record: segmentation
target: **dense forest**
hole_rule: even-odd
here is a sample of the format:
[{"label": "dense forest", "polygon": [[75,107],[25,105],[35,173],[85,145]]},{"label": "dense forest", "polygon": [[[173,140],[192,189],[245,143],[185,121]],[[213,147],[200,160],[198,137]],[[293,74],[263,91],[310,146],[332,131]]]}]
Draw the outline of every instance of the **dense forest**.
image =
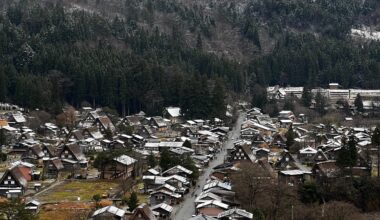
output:
[{"label": "dense forest", "polygon": [[[2,10],[0,18],[0,101],[12,102],[28,108],[40,108],[58,113],[65,102],[77,107],[85,103],[95,106],[108,106],[117,110],[123,115],[143,110],[149,113],[160,113],[163,106],[181,106],[187,117],[220,117],[224,115],[226,94],[252,95],[254,85],[264,86],[273,84],[323,86],[330,82],[339,82],[345,87],[377,88],[380,84],[380,42],[356,39],[349,35],[351,27],[362,25],[377,27],[379,16],[380,4],[375,0],[360,1],[354,0],[339,0],[335,1],[319,0],[312,1],[290,0],[273,1],[267,0],[237,1],[196,1],[192,2],[167,0],[151,1],[113,1],[82,0],[72,1],[49,1],[19,0],[0,3]],[[220,34],[227,28],[233,30],[229,36]]]}]

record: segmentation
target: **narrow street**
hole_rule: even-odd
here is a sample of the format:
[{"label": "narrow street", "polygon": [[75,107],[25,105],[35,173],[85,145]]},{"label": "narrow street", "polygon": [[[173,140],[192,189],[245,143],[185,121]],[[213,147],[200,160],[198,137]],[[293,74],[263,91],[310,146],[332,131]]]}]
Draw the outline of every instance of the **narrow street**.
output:
[{"label": "narrow street", "polygon": [[233,142],[240,137],[240,128],[243,121],[244,121],[245,115],[244,113],[241,113],[233,129],[229,133],[228,138],[224,144],[223,144],[221,152],[217,153],[216,156],[217,158],[210,162],[209,166],[204,168],[203,172],[199,178],[197,183],[201,187],[196,187],[190,190],[190,192],[184,197],[184,201],[179,205],[175,207],[172,215],[172,219],[177,220],[186,220],[192,217],[195,213],[195,208],[194,203],[196,196],[202,192],[202,189],[210,175],[213,167],[223,163],[225,157],[227,153],[226,149],[233,148]]}]

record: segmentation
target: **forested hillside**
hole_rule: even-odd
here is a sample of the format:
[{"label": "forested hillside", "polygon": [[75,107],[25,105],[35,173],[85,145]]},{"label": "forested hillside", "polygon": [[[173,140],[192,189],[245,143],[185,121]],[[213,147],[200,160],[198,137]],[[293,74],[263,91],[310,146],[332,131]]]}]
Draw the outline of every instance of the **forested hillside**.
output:
[{"label": "forested hillside", "polygon": [[224,115],[225,109],[223,101],[225,93],[248,95],[255,84],[263,86],[273,84],[323,86],[330,82],[338,82],[347,87],[379,88],[380,84],[380,42],[354,38],[350,34],[351,28],[365,26],[376,30],[380,22],[380,3],[375,0],[317,0],[313,1],[295,0],[236,0],[230,1],[144,0],[72,0],[52,1],[21,0],[0,2],[2,13],[0,19],[0,101],[9,101],[30,108],[41,108],[57,112],[65,102],[78,107],[85,101],[94,106],[109,106],[124,114],[144,110],[150,113],[159,113],[163,106],[173,105],[180,106],[189,117],[207,117]]}]

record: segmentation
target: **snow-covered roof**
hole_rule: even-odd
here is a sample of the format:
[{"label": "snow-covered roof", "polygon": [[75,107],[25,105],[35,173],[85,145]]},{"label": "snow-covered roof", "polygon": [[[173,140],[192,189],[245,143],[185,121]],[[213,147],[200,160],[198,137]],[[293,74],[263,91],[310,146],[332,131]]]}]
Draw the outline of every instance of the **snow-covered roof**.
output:
[{"label": "snow-covered roof", "polygon": [[25,117],[20,113],[16,113],[18,114],[12,114],[13,119],[14,117],[15,122],[20,123],[25,123],[26,121]]},{"label": "snow-covered roof", "polygon": [[114,158],[114,160],[121,163],[125,165],[130,165],[136,162],[137,160],[126,155],[122,155],[116,158]]},{"label": "snow-covered roof", "polygon": [[231,185],[227,184],[228,183],[223,183],[217,180],[213,180],[215,181],[212,181],[208,183],[205,186],[204,184],[203,190],[205,190],[216,187],[222,188],[226,190],[230,190],[232,189]]},{"label": "snow-covered roof", "polygon": [[154,206],[151,208],[152,210],[159,209],[159,208],[164,210],[168,212],[172,212],[173,211],[173,207],[165,203],[161,203],[159,204],[158,204]]},{"label": "snow-covered roof", "polygon": [[182,110],[178,107],[167,107],[166,110],[171,117],[178,117],[182,114],[180,113],[181,111]]},{"label": "snow-covered roof", "polygon": [[218,214],[218,219],[221,219],[227,216],[229,216],[233,214],[237,214],[238,215],[244,217],[248,219],[253,219],[253,214],[242,209],[234,208],[235,209],[230,209],[226,211],[222,212]]},{"label": "snow-covered roof", "polygon": [[217,200],[213,200],[211,201],[207,201],[196,206],[197,209],[207,206],[212,205],[214,205],[224,209],[228,209],[229,205]]},{"label": "snow-covered roof", "polygon": [[313,154],[317,153],[317,150],[311,147],[307,147],[305,148],[304,148],[300,150],[299,151],[300,154]]},{"label": "snow-covered roof", "polygon": [[111,213],[115,215],[120,217],[124,217],[125,213],[125,211],[114,206],[107,206],[105,207],[104,207],[95,211],[92,216],[93,217],[106,212]]},{"label": "snow-covered roof", "polygon": [[297,175],[310,174],[310,172],[308,172],[301,170],[284,170],[279,172],[285,175],[291,175],[289,176]]}]

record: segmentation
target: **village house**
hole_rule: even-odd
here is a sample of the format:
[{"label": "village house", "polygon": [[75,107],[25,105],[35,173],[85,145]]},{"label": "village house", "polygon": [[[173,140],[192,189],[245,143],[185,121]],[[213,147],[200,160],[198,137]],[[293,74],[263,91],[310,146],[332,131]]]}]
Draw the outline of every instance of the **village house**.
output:
[{"label": "village house", "polygon": [[38,213],[41,203],[36,200],[31,200],[25,203],[25,209],[29,210],[35,213]]},{"label": "village house", "polygon": [[235,145],[235,150],[231,152],[230,160],[231,162],[242,161],[253,162],[256,160],[255,156],[254,156],[252,151],[248,145]]},{"label": "village house", "polygon": [[131,127],[135,130],[142,125],[140,121],[140,117],[133,115],[129,116],[126,116],[121,123],[122,123],[127,126],[130,127]]},{"label": "village house", "polygon": [[136,167],[135,167],[137,160],[133,158],[126,155],[120,155],[122,156],[117,157],[112,160],[112,162],[108,163],[101,172],[101,178],[106,179],[126,179],[135,175]]},{"label": "village house", "polygon": [[104,116],[99,116],[95,121],[93,125],[97,127],[100,132],[104,135],[106,135],[108,130],[109,131],[110,131],[113,135],[116,130],[116,128],[115,127],[109,118],[110,117]]},{"label": "village house", "polygon": [[124,220],[125,216],[125,211],[114,206],[106,206],[95,211],[92,215],[91,220],[102,220],[106,219],[119,220]]},{"label": "village house", "polygon": [[229,205],[217,200],[213,200],[211,201],[207,201],[196,206],[197,212],[199,214],[207,215],[208,216],[217,218],[219,214],[229,209]]},{"label": "village house", "polygon": [[49,144],[43,143],[42,146],[41,150],[44,154],[44,158],[43,159],[51,158],[56,157],[56,152],[53,146]]},{"label": "village house", "polygon": [[164,190],[160,189],[162,190],[153,191],[150,195],[150,205],[153,206],[161,203],[165,203],[171,205],[175,205],[179,203],[181,199],[182,196],[180,194],[171,192]]},{"label": "village house", "polygon": [[282,151],[281,159],[275,164],[275,168],[278,170],[289,170],[295,169],[299,168],[295,165],[295,161],[293,157],[288,151],[284,151],[283,153]]},{"label": "village house", "polygon": [[173,207],[165,203],[160,203],[162,204],[158,204],[152,207],[151,206],[152,211],[158,213],[158,219],[163,219],[161,220],[170,219],[171,214],[173,211]]},{"label": "village house", "polygon": [[175,166],[171,168],[170,168],[162,173],[163,177],[164,176],[179,175],[187,178],[193,173],[192,171],[187,169],[184,167],[180,165],[176,165],[178,166]]},{"label": "village house", "polygon": [[318,152],[317,150],[309,146],[309,147],[304,148],[299,150],[298,155],[298,159],[299,157],[300,161],[305,162],[303,163],[313,162],[313,160],[315,156]]},{"label": "village house", "polygon": [[42,151],[40,146],[36,144],[32,146],[27,148],[25,152],[21,155],[21,159],[22,161],[34,164],[39,164],[39,162],[42,162],[42,158],[44,157],[44,153]]},{"label": "village house", "polygon": [[61,159],[65,169],[68,170],[84,168],[87,168],[87,160],[83,152],[78,144],[74,143],[70,143],[68,144],[64,144],[59,148],[61,148],[57,156]]},{"label": "village house", "polygon": [[146,204],[141,204],[135,209],[133,214],[132,215],[129,219],[130,220],[157,220],[156,217],[150,207]]},{"label": "village house", "polygon": [[310,179],[311,173],[312,172],[296,169],[298,170],[285,170],[279,171],[278,175],[278,179],[279,183],[288,185],[293,186],[297,186],[303,183],[304,183],[305,180]]},{"label": "village house", "polygon": [[253,218],[253,214],[242,209],[235,208],[225,211],[218,214],[217,218],[221,220],[228,220],[232,219],[237,220],[252,220]]},{"label": "village house", "polygon": [[64,166],[60,158],[56,157],[54,158],[49,158],[49,159],[44,161],[44,163],[43,176],[48,179],[57,179],[59,175],[60,171],[64,170]]},{"label": "village house", "polygon": [[0,195],[3,196],[7,198],[18,198],[22,196],[25,192],[27,189],[27,176],[31,174],[25,172],[22,168],[17,166],[13,166],[5,171],[5,172],[0,180]]},{"label": "village house", "polygon": [[163,116],[167,118],[171,121],[172,124],[182,123],[181,113],[181,109],[178,107],[167,107],[164,109]]},{"label": "village house", "polygon": [[150,120],[149,125],[155,128],[157,131],[162,132],[167,131],[168,127],[168,123],[164,120],[165,119],[159,116],[155,116],[157,117],[152,117]]}]

